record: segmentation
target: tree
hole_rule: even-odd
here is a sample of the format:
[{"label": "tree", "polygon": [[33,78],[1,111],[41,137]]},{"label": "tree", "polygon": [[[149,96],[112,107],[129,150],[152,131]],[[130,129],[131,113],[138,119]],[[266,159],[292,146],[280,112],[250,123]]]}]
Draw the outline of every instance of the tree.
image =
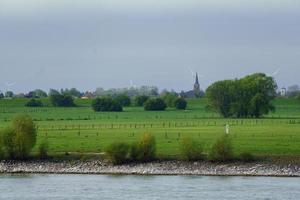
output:
[{"label": "tree", "polygon": [[178,95],[174,92],[166,92],[168,91],[165,92],[161,95],[163,100],[164,100],[168,107],[174,107],[175,105],[174,106],[175,101],[178,97]]},{"label": "tree", "polygon": [[289,86],[287,92],[287,96],[290,97],[296,97],[300,92],[300,87],[297,85],[291,85],[293,86]]},{"label": "tree", "polygon": [[122,94],[117,96],[116,95],[115,100],[122,106],[130,106],[131,104],[131,100],[129,96],[125,94]]},{"label": "tree", "polygon": [[50,97],[50,101],[53,106],[60,107],[72,107],[76,106],[74,102],[74,101],[73,97],[72,97],[68,95],[61,94],[57,93],[59,94],[51,94]]},{"label": "tree", "polygon": [[11,127],[6,129],[2,132],[3,137],[3,141],[4,147],[10,158],[15,159],[24,159],[28,157],[32,149],[35,146],[36,142],[36,129],[32,119],[30,116],[21,114],[15,117],[12,121]]},{"label": "tree", "polygon": [[268,77],[264,74],[260,73],[256,73],[245,77],[241,79],[220,81],[217,82],[208,87],[206,94],[208,98],[209,102],[209,106],[217,111],[226,118],[232,116],[240,118],[243,117],[254,117],[258,118],[267,113],[274,110],[275,108],[272,104],[272,100],[276,97],[276,93],[277,85],[272,77]]},{"label": "tree", "polygon": [[144,104],[149,98],[149,96],[143,95],[139,95],[141,96],[136,96],[134,100],[136,106],[144,106]]},{"label": "tree", "polygon": [[61,89],[61,92],[60,93],[64,95],[70,96],[78,98],[82,97],[83,94],[78,90],[76,88],[72,88],[70,89]]},{"label": "tree", "polygon": [[0,92],[0,99],[3,99],[5,97],[3,93]]},{"label": "tree", "polygon": [[117,101],[112,99],[113,98],[107,97],[103,97],[101,98],[97,98],[93,100],[92,105],[92,109],[97,112],[111,112],[109,111],[119,112],[123,111],[123,109],[121,105]]},{"label": "tree", "polygon": [[167,106],[163,99],[159,98],[152,98],[154,99],[149,99],[145,102],[144,107],[145,110],[150,111],[154,111],[165,110]]},{"label": "tree", "polygon": [[43,103],[39,100],[37,100],[33,98],[29,100],[25,105],[25,106],[30,107],[42,107],[43,105]]},{"label": "tree", "polygon": [[187,101],[183,98],[177,98],[174,103],[175,107],[180,110],[185,110],[187,106]]},{"label": "tree", "polygon": [[35,91],[34,89],[34,93],[37,98],[46,98],[48,96],[46,92],[40,89],[36,89]]},{"label": "tree", "polygon": [[208,88],[206,92],[207,97],[209,101],[209,105],[208,106],[214,109],[219,112],[222,116],[227,117],[231,116],[231,104],[234,100],[234,89],[235,85],[233,80],[227,80],[223,81],[220,81],[216,82],[210,86]]},{"label": "tree", "polygon": [[15,94],[11,91],[7,91],[5,94],[5,97],[8,98],[12,98],[14,95]]},{"label": "tree", "polygon": [[61,93],[60,92],[54,89],[50,89],[48,95],[49,96],[57,95]]}]

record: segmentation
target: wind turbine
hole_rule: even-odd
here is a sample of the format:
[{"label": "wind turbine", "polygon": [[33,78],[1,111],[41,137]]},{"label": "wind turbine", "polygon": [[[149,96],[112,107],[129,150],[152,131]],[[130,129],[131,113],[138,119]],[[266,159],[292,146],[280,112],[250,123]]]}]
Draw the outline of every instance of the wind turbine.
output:
[{"label": "wind turbine", "polygon": [[280,68],[276,69],[273,73],[268,74],[270,73],[267,73],[267,76],[269,76],[273,77],[277,75],[280,71]]},{"label": "wind turbine", "polygon": [[6,89],[7,91],[11,91],[11,87],[15,85],[15,83],[13,82],[5,82]]},{"label": "wind turbine", "polygon": [[136,88],[136,85],[134,85],[133,80],[130,80],[130,87],[132,88]]}]

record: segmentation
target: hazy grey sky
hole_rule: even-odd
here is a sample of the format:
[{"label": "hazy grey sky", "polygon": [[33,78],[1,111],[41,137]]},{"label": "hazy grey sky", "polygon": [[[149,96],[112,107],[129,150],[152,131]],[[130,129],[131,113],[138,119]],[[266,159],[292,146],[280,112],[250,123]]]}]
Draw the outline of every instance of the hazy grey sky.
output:
[{"label": "hazy grey sky", "polygon": [[201,85],[205,88],[211,83],[217,80],[239,77],[256,72],[264,72],[270,74],[280,68],[275,77],[280,87],[295,84],[300,84],[299,76],[300,72],[300,0],[137,0],[0,0],[0,90],[7,90],[6,82],[16,83],[10,87],[16,92],[27,91],[37,88],[45,89],[56,88],[76,87],[82,90],[93,90],[97,87],[109,88],[130,86],[130,80],[136,85],[155,85],[162,89],[186,90],[191,88],[193,83],[193,77],[190,71],[196,71],[201,75],[200,80]]}]

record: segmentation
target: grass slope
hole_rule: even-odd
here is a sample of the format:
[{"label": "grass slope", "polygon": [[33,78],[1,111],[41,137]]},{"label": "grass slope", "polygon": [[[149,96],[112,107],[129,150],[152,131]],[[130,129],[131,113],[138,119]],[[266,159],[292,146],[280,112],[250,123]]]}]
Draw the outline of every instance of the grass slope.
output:
[{"label": "grass slope", "polygon": [[26,99],[15,99],[11,100],[0,100],[0,128],[7,126],[11,118],[18,113],[26,113],[32,116],[38,127],[38,143],[42,142],[46,137],[48,139],[51,153],[62,152],[94,152],[92,153],[102,152],[108,145],[114,141],[124,141],[130,143],[136,141],[143,133],[150,132],[156,136],[158,154],[163,157],[173,157],[179,155],[180,138],[187,136],[192,137],[204,144],[204,149],[207,153],[215,138],[224,133],[224,125],[229,122],[236,154],[246,151],[259,155],[293,155],[300,156],[300,103],[295,100],[285,99],[276,99],[274,103],[277,109],[275,113],[271,113],[262,119],[226,119],[222,118],[216,113],[205,109],[206,105],[205,99],[193,99],[189,100],[188,111],[181,111],[170,109],[160,112],[146,112],[142,108],[134,107],[125,108],[125,111],[121,113],[96,113],[91,110],[90,105],[91,101],[78,99],[75,103],[79,106],[75,108],[56,108],[49,106],[48,99],[42,99],[46,107],[40,108],[28,108],[24,106]]}]

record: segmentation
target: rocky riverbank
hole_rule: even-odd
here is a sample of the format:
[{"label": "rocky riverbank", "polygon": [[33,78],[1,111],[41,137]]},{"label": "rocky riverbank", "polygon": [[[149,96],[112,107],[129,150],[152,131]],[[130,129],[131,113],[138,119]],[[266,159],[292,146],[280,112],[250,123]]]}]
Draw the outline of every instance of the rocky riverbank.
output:
[{"label": "rocky riverbank", "polygon": [[205,162],[192,162],[170,161],[156,162],[141,164],[132,164],[116,166],[113,166],[103,161],[94,160],[92,161],[28,161],[24,162],[16,161],[0,161],[0,173],[43,173],[66,174],[126,174],[149,175],[203,175],[226,176],[295,176],[300,177],[300,166],[296,165],[281,165],[261,163],[254,163],[244,164],[240,163],[220,164]]}]

